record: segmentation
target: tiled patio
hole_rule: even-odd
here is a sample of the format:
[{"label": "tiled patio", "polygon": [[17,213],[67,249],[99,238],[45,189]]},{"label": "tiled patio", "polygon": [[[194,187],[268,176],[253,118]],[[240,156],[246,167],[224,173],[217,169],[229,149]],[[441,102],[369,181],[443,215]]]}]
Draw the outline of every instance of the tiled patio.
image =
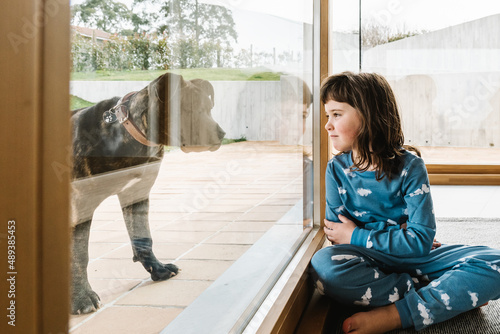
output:
[{"label": "tiled patio", "polygon": [[167,153],[162,163],[160,173],[151,194],[150,221],[156,256],[163,262],[172,262],[182,269],[177,276],[164,282],[152,282],[140,263],[132,263],[132,251],[116,196],[108,198],[95,212],[90,244],[90,261],[88,272],[91,285],[100,296],[103,306],[98,312],[88,315],[70,316],[70,333],[157,333],[165,327],[260,238],[271,226],[302,199],[302,147],[282,146],[275,142],[243,142],[222,146],[218,151],[186,154],[178,150]]}]

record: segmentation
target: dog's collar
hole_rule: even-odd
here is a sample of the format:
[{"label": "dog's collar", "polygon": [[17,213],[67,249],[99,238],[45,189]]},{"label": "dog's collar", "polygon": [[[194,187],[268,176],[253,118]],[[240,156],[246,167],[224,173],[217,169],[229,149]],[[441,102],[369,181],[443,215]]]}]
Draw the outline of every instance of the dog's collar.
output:
[{"label": "dog's collar", "polygon": [[103,117],[104,122],[109,124],[117,121],[124,126],[124,127],[133,138],[142,144],[150,147],[159,146],[159,144],[149,141],[146,136],[136,125],[133,120],[129,118],[129,110],[127,105],[125,104],[132,95],[137,92],[132,92],[127,94],[120,99],[115,106],[108,110],[104,112]]}]

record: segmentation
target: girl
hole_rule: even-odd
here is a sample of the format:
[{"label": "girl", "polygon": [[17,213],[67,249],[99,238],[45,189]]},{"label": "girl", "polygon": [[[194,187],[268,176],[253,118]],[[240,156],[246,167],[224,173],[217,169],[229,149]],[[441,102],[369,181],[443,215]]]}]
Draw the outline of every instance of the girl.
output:
[{"label": "girl", "polygon": [[366,306],[368,311],[355,314],[344,321],[343,330],[347,333],[382,333],[399,328],[414,327],[418,330],[450,318],[500,297],[500,251],[486,247],[442,245],[434,241],[436,226],[427,172],[418,150],[403,145],[404,138],[395,97],[387,81],[378,74],[344,72],[327,78],[322,84],[321,99],[325,106],[328,121],[325,127],[338,154],[328,163],[326,174],[326,206],[325,235],[334,244],[317,252],[312,259],[312,266],[317,276],[316,284],[319,290],[342,303]]}]

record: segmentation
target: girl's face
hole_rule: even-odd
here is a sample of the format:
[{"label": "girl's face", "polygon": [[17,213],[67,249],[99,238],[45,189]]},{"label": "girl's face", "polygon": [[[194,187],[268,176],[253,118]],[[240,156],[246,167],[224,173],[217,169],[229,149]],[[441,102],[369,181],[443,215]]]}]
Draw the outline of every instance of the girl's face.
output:
[{"label": "girl's face", "polygon": [[325,109],[328,120],[325,126],[334,147],[337,151],[343,151],[345,152],[353,150],[353,146],[361,128],[362,123],[358,111],[348,104],[331,100],[329,100],[325,105]]}]

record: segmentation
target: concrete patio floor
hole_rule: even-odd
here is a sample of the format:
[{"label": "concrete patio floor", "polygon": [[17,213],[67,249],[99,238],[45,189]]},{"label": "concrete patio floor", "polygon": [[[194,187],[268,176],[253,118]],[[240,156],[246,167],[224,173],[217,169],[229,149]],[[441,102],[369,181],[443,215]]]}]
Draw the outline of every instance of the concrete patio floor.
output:
[{"label": "concrete patio floor", "polygon": [[157,333],[163,329],[260,238],[272,226],[302,198],[302,148],[298,146],[284,146],[274,142],[242,142],[222,146],[218,151],[186,154],[177,149],[166,154],[150,198],[150,223],[156,256],[164,263],[175,263],[181,270],[178,275],[164,282],[153,282],[140,263],[132,262],[132,251],[117,197],[113,196],[104,201],[95,212],[90,239],[90,262],[88,268],[89,280],[94,290],[100,295],[103,307],[93,314],[70,316],[70,333]]}]

